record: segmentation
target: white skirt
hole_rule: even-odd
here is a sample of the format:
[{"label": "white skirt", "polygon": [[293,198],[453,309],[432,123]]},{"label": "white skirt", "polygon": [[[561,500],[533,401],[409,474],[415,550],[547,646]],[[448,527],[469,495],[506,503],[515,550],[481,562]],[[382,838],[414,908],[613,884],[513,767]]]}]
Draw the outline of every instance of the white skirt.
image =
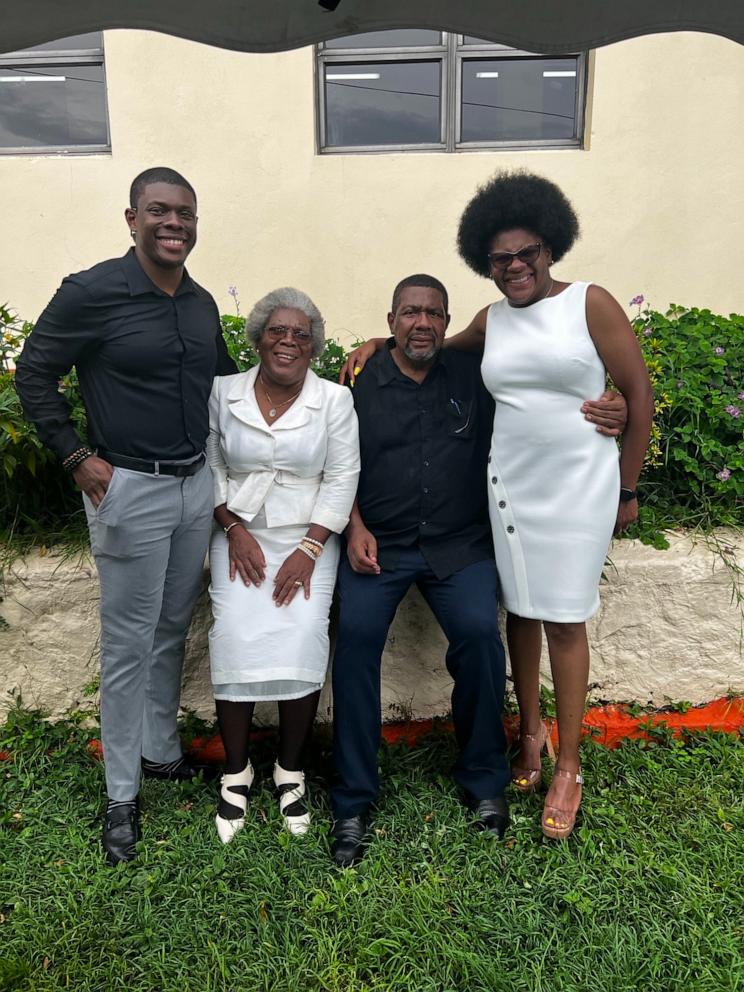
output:
[{"label": "white skirt", "polygon": [[210,544],[211,596],[213,621],[209,636],[210,665],[215,698],[235,701],[285,700],[300,698],[320,688],[325,680],[329,653],[328,620],[340,553],[340,543],[337,534],[330,535],[322,554],[316,562],[311,579],[310,598],[306,600],[300,590],[289,606],[277,607],[272,598],[275,577],[284,561],[297,547],[309,525],[298,525],[268,528],[262,510],[247,527],[260,546],[266,559],[265,578],[261,586],[245,585],[238,574],[232,583],[229,578],[228,540],[221,529],[215,528]]}]

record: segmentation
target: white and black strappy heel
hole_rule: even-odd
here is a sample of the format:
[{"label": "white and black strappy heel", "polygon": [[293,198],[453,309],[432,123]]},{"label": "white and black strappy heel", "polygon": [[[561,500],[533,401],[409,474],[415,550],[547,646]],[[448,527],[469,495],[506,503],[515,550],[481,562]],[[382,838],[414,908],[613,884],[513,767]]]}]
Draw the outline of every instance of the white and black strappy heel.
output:
[{"label": "white and black strappy heel", "polygon": [[219,837],[223,844],[228,844],[243,827],[245,822],[245,814],[247,809],[249,792],[254,779],[254,771],[250,759],[243,771],[235,774],[223,774],[221,782],[220,800],[215,822]]},{"label": "white and black strappy heel", "polygon": [[310,825],[310,814],[307,808],[306,801],[307,792],[304,773],[300,771],[288,771],[281,767],[277,760],[274,766],[273,777],[279,797],[279,806],[287,828],[294,835],[301,835],[306,833]]}]

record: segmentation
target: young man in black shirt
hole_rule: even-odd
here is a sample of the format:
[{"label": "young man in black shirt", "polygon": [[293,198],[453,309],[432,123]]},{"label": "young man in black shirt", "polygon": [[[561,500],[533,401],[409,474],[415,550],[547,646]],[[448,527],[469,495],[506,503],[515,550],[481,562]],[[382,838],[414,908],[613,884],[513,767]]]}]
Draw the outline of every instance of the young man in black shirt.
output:
[{"label": "young man in black shirt", "polygon": [[[235,372],[222,337],[217,307],[211,295],[191,279],[184,266],[197,235],[196,195],[189,182],[171,168],[153,168],[133,181],[125,217],[135,245],[127,254],[66,278],[36,324],[17,363],[16,386],[27,416],[82,490],[101,587],[101,722],[109,804],[104,818],[103,845],[109,863],[132,860],[140,834],[138,796],[140,775],[181,780],[195,776],[182,754],[176,727],[185,636],[199,589],[214,507],[211,477],[204,453],[208,429],[207,404],[214,375]],[[75,366],[87,413],[88,445],[84,444],[71,423],[69,406],[58,389],[58,381]]]}]

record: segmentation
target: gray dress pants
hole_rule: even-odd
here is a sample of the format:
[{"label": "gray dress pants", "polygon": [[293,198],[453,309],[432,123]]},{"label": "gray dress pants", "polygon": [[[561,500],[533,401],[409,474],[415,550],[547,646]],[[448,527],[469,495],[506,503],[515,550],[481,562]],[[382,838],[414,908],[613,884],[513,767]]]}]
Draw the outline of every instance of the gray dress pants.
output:
[{"label": "gray dress pants", "polygon": [[84,497],[93,553],[100,578],[101,652],[101,727],[108,797],[123,802],[135,798],[139,790],[141,756],[160,762],[176,761],[182,754],[176,725],[179,702],[185,637],[200,589],[214,506],[211,470],[207,464],[194,475],[183,478],[165,475],[151,475],[115,467],[107,493],[97,509]]}]

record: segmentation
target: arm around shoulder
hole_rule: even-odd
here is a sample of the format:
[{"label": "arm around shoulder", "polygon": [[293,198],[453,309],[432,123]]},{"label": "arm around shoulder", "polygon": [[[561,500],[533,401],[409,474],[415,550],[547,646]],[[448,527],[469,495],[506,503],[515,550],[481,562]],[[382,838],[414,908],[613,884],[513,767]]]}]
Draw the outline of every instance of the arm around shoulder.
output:
[{"label": "arm around shoulder", "polygon": [[468,325],[459,333],[451,337],[446,337],[443,346],[448,348],[482,354],[485,343],[486,328],[489,306],[486,306],[476,313]]}]

